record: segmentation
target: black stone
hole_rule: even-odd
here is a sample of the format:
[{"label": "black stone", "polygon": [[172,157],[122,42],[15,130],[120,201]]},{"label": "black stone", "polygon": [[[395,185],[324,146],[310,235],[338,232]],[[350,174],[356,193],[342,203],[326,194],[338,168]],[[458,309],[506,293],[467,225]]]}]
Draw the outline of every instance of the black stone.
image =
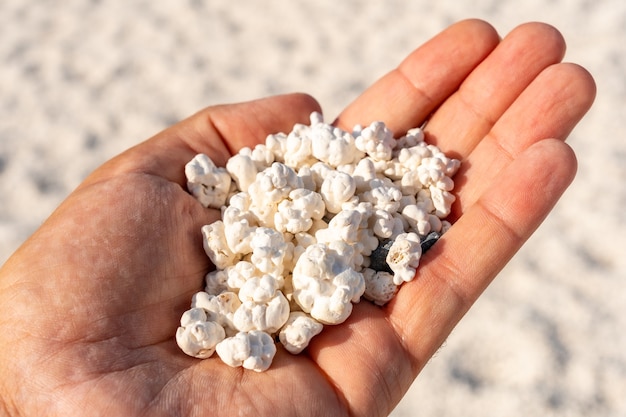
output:
[{"label": "black stone", "polygon": [[429,250],[437,241],[441,236],[441,234],[437,232],[432,232],[420,240],[421,243],[422,253],[423,254]]},{"label": "black stone", "polygon": [[386,262],[386,258],[389,251],[394,241],[390,239],[381,240],[377,248],[373,251],[370,256],[370,268],[376,271],[384,271],[393,274],[393,272],[389,266]]}]

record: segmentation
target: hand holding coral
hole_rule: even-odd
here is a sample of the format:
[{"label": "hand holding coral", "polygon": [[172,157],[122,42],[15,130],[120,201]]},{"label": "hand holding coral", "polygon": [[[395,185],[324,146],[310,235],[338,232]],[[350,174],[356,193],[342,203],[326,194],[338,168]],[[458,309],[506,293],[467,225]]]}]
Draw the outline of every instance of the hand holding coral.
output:
[{"label": "hand holding coral", "polygon": [[[0,269],[0,414],[25,416],[112,415],[253,415],[257,416],[330,415],[379,416],[388,414],[404,395],[414,378],[481,292],[543,220],[573,178],[576,166],[574,155],[563,141],[591,105],[596,91],[591,77],[579,66],[561,63],[565,44],[556,29],[540,24],[522,25],[501,40],[491,26],[475,20],[455,24],[413,52],[399,67],[376,82],[338,117],[334,125],[343,129],[377,120],[384,121],[392,132],[404,132],[428,119],[424,139],[463,162],[455,178],[455,199],[449,217],[454,224],[420,261],[420,278],[404,284],[392,300],[382,308],[366,302],[358,303],[343,325],[328,327],[314,337],[316,328],[295,318],[283,336],[296,349],[310,338],[306,355],[293,356],[279,347],[271,368],[263,373],[245,373],[215,360],[198,360],[181,353],[173,336],[193,294],[202,288],[204,275],[211,267],[197,230],[221,217],[217,210],[205,208],[185,190],[186,180],[182,167],[198,153],[208,154],[217,167],[224,167],[231,154],[244,147],[252,149],[270,133],[290,131],[294,123],[306,123],[311,112],[321,110],[315,101],[304,95],[285,95],[243,104],[210,107],[106,163],[88,178]],[[236,363],[253,350],[261,363],[276,345],[255,334],[233,340],[231,360]],[[189,348],[210,350],[213,331],[200,314],[184,318],[197,343]],[[252,151],[232,169],[245,182],[267,154]],[[310,148],[330,165],[347,162],[336,160],[347,143],[340,139],[319,150],[313,142]],[[230,319],[227,301],[198,300],[212,305],[201,313],[219,315],[225,324]],[[236,244],[254,246],[258,253],[267,250],[263,243],[272,236],[255,235]],[[246,201],[238,201],[229,221],[246,217]],[[355,190],[372,174],[372,166],[354,167],[362,177]],[[209,283],[217,288],[229,286],[224,275],[214,274]],[[383,194],[374,197],[383,204],[394,204],[394,197]],[[207,192],[222,195],[225,185],[218,182]],[[268,199],[275,197],[272,178],[267,177]],[[312,168],[301,184],[323,173]],[[415,222],[429,221],[412,208]],[[328,132],[320,129],[319,141],[329,140]],[[427,170],[421,175],[437,183]],[[389,167],[389,172],[400,174],[399,167]],[[385,156],[385,146],[373,150]],[[267,270],[279,266],[269,261]],[[239,273],[247,274],[244,262]]]}]

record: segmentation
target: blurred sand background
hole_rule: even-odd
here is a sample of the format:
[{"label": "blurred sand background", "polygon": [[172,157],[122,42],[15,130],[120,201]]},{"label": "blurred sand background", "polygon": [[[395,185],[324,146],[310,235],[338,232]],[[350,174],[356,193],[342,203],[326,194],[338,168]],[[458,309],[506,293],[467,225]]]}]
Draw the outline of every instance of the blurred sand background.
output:
[{"label": "blurred sand background", "polygon": [[168,1],[0,0],[0,263],[8,257],[87,174],[105,160],[207,105],[252,99],[277,93],[304,91],[318,98],[329,121],[367,86],[397,64],[413,49],[455,21],[475,16],[490,21],[502,35],[524,21],[545,21],[560,29],[569,44],[566,60],[583,64],[595,77],[599,88],[595,106],[569,138],[579,157],[579,175],[556,209],[465,318],[411,388],[392,416],[626,416],[626,255],[626,20],[626,3],[622,0],[560,0],[384,1],[251,1],[202,0]]}]

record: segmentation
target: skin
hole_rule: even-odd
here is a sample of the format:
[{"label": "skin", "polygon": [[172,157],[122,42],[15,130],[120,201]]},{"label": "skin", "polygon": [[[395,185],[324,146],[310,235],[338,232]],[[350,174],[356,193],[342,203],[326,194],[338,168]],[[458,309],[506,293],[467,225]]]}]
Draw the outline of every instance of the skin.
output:
[{"label": "skin", "polygon": [[202,249],[200,227],[219,218],[219,212],[202,208],[186,191],[183,167],[196,153],[206,153],[220,166],[242,146],[253,146],[270,133],[290,130],[294,123],[307,123],[310,112],[320,109],[314,98],[301,94],[279,96],[246,103],[209,107],[107,162],[88,177],[2,267],[0,274],[0,416],[199,416],[203,415],[306,416],[386,416],[403,396],[416,376],[484,289],[541,223],[575,176],[576,158],[564,140],[590,107],[596,93],[593,79],[581,66],[561,63],[566,45],[556,28],[537,23],[521,25],[501,40],[490,24],[470,19],[453,25],[410,54],[399,66],[370,87],[340,114],[334,123],[345,128],[382,119],[398,134],[427,120],[427,139],[463,162],[455,181],[457,199],[450,219],[456,223],[422,259],[417,279],[404,285],[392,302],[382,309],[364,301],[356,305],[352,316],[341,326],[327,326],[302,355],[292,356],[280,347],[271,368],[262,374],[226,366],[217,358],[198,360],[182,354],[173,338],[182,312],[188,309],[192,294],[202,288],[204,274],[212,267]]}]

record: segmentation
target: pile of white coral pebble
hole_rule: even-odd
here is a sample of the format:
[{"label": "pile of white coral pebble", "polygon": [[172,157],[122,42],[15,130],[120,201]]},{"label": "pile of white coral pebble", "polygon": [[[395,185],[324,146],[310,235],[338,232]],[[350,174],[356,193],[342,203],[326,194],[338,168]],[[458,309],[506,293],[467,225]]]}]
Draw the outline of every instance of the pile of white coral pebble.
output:
[{"label": "pile of white coral pebble", "polygon": [[[394,297],[401,283],[414,279],[422,251],[420,243],[431,232],[443,233],[451,226],[445,219],[454,201],[452,177],[461,163],[444,155],[436,146],[425,143],[423,131],[416,127],[397,140],[383,122],[375,122],[364,128],[357,125],[351,133],[323,122],[321,114],[312,112],[310,126],[297,124],[289,134],[280,133],[269,135],[265,144],[243,149],[229,159],[225,168],[216,166],[204,153],[198,155],[185,166],[189,191],[206,207],[221,209],[222,219],[202,228],[204,249],[217,269],[205,275],[206,290],[194,294],[190,309],[183,314],[176,335],[177,343],[187,355],[208,359],[215,351],[226,364],[259,371],[268,369],[276,352],[275,337],[290,353],[299,354],[324,326],[343,323],[362,296],[382,306]],[[390,245],[386,258],[387,268],[372,269],[371,255],[384,242]]]}]

